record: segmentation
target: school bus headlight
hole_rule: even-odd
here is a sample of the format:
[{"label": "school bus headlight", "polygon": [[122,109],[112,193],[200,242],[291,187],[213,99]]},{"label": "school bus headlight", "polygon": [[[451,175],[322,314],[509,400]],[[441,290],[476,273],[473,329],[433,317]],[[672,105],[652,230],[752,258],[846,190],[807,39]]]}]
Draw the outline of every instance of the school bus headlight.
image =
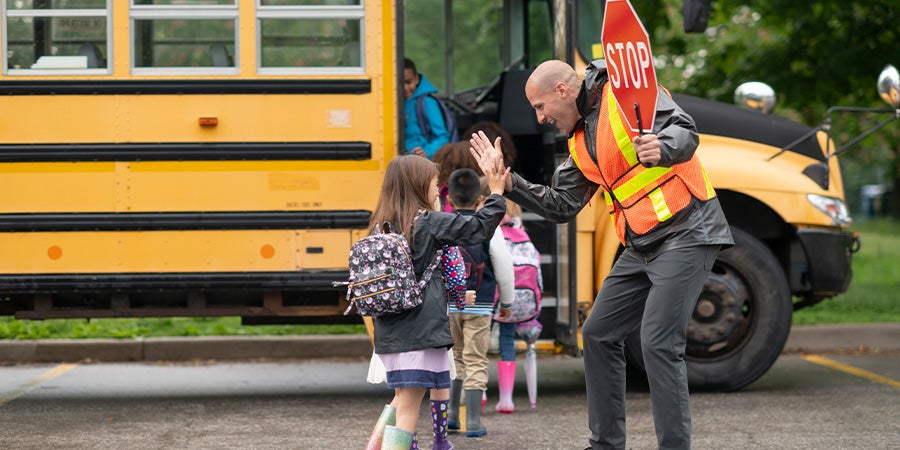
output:
[{"label": "school bus headlight", "polygon": [[845,203],[841,200],[836,198],[823,196],[815,194],[808,194],[807,199],[814,207],[832,219],[832,224],[837,226],[844,225],[849,225],[852,221]]}]

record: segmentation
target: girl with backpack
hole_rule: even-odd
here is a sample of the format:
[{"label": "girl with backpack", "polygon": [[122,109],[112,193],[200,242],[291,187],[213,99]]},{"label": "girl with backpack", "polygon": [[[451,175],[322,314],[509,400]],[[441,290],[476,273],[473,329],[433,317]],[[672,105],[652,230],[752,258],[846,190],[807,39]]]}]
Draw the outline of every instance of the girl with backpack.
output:
[{"label": "girl with backpack", "polygon": [[[448,295],[442,277],[432,277],[424,287],[422,303],[414,308],[397,314],[373,317],[375,350],[384,363],[387,373],[387,387],[395,390],[394,399],[384,409],[372,434],[383,433],[381,449],[385,450],[410,449],[413,443],[421,403],[427,389],[447,390],[450,386],[448,349],[452,347],[448,310]],[[489,240],[505,214],[505,202],[501,196],[510,170],[499,164],[489,169],[487,173],[491,194],[481,209],[472,215],[461,215],[434,211],[433,206],[438,195],[437,168],[431,160],[415,155],[401,155],[393,159],[387,167],[379,200],[370,220],[370,229],[387,222],[409,241],[416,278],[420,278],[443,245],[473,245]],[[446,438],[448,400],[431,399],[432,409],[436,436],[434,448],[449,449],[454,448]]]},{"label": "girl with backpack", "polygon": [[[543,285],[540,261],[541,256],[531,241],[522,224],[522,211],[519,205],[507,199],[507,213],[500,227],[513,262],[515,278],[512,311],[507,318],[495,313],[494,320],[499,326],[499,345],[500,359],[497,365],[499,399],[494,411],[508,414],[514,411],[512,396],[516,372],[516,354],[515,341],[519,324],[533,320],[539,316],[541,296]],[[531,408],[535,407],[533,395],[531,399]],[[530,395],[534,387],[529,385]]]}]

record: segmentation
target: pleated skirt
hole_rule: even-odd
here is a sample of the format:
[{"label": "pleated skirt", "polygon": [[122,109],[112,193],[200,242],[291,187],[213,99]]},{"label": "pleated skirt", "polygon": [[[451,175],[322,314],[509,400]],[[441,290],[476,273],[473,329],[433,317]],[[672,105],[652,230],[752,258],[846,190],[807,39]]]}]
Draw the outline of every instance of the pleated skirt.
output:
[{"label": "pleated skirt", "polygon": [[413,387],[431,389],[445,389],[450,387],[450,363],[447,348],[435,348],[398,353],[380,354],[386,370],[387,388]]}]

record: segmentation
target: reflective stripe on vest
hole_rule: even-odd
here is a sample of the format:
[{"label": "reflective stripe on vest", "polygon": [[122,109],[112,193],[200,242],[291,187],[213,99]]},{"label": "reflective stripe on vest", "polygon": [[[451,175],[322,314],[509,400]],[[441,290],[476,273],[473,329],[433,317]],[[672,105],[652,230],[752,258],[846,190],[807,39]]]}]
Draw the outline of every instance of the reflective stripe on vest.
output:
[{"label": "reflective stripe on vest", "polygon": [[[639,162],[632,141],[636,133],[629,130],[623,121],[620,109],[608,83],[604,90],[605,99],[601,101],[595,147],[597,156],[596,161],[591,155],[586,144],[583,128],[578,129],[569,140],[569,151],[576,165],[587,178],[603,187],[608,210],[614,220],[619,238],[625,244],[626,224],[636,234],[644,234],[671,218],[689,204],[692,198],[707,200],[716,196],[713,188],[696,155],[686,162],[670,167],[657,167],[646,168]],[[619,151],[608,151],[615,148]]]}]

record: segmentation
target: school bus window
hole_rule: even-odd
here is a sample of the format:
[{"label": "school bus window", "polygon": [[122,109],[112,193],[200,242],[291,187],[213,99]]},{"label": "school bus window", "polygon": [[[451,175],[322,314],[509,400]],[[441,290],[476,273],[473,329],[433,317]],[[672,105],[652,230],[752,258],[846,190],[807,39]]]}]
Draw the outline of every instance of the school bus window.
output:
[{"label": "school bus window", "polygon": [[[134,26],[135,36],[135,68],[163,67],[233,67],[235,20],[201,19],[148,19],[146,20],[135,20]],[[217,59],[217,49],[225,49],[227,53],[227,61]]]},{"label": "school bus window", "polygon": [[134,0],[134,5],[144,5],[167,6],[180,6],[185,7],[211,5],[215,6],[222,5],[234,5],[237,0]]},{"label": "school bus window", "polygon": [[225,70],[228,74],[235,71],[237,56],[235,52],[238,10],[234,0],[199,0],[187,1],[135,0],[132,9],[133,68],[138,72],[163,73],[173,72],[184,73],[204,73]]},{"label": "school bus window", "polygon": [[63,9],[100,9],[107,8],[107,0],[7,0],[5,3],[8,10],[52,9],[56,10]]},{"label": "school bus window", "polygon": [[259,61],[260,73],[310,71],[332,73],[362,73],[363,61],[363,22],[364,10],[358,2],[342,1],[285,1],[263,0],[258,11]]},{"label": "school bus window", "polygon": [[324,6],[359,5],[361,4],[361,0],[261,0],[260,2],[261,6]]},{"label": "school bus window", "polygon": [[56,0],[20,0],[6,2],[4,22],[7,54],[4,63],[4,72],[14,74],[58,74],[69,73],[73,70],[92,72],[88,69],[105,69],[109,66],[106,56],[108,52],[110,3],[106,0],[74,0],[70,1]]}]

